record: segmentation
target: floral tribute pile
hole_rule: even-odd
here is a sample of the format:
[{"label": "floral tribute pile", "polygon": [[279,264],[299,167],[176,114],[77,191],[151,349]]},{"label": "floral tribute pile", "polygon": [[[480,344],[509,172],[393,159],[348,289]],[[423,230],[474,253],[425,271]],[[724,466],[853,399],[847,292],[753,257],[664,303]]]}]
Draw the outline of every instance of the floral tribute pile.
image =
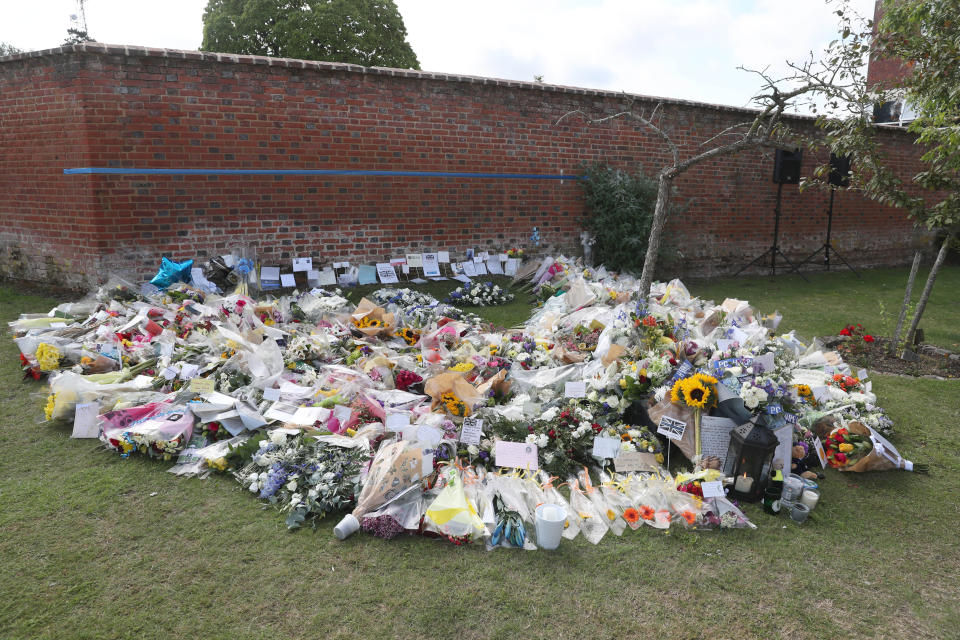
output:
[{"label": "floral tribute pile", "polygon": [[[75,436],[97,438],[120,457],[148,455],[181,476],[231,475],[258,500],[277,508],[293,529],[333,513],[348,514],[362,531],[387,539],[405,533],[497,547],[537,548],[537,507],[549,502],[564,509],[563,538],[592,541],[638,529],[755,527],[729,492],[742,483],[724,473],[731,429],[748,422],[772,430],[780,443],[766,484],[821,464],[854,471],[912,467],[888,442],[892,427],[866,381],[832,352],[777,330],[779,316],[759,317],[745,301],[728,299],[718,304],[693,298],[679,281],[655,285],[647,298],[637,297],[637,281],[559,257],[525,265],[519,286],[550,293],[523,326],[503,331],[483,325],[478,317],[411,289],[381,289],[354,307],[337,289],[318,289],[279,298],[254,299],[242,291],[220,296],[180,283],[150,294],[116,278],[84,301],[59,305],[47,315],[27,315],[10,324],[26,377],[46,380],[50,390],[44,409],[47,420],[72,422]],[[504,291],[476,285],[462,290],[498,300]],[[684,472],[670,473],[666,459],[672,446],[674,467],[688,458]]]}]

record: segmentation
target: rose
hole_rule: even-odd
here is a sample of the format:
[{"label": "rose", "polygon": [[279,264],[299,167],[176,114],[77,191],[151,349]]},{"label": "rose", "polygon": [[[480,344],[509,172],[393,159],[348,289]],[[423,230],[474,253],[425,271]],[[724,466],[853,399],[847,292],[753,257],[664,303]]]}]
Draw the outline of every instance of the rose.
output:
[{"label": "rose", "polygon": [[875,341],[875,338],[871,335],[868,334],[863,336],[863,338],[864,342],[871,343]]}]

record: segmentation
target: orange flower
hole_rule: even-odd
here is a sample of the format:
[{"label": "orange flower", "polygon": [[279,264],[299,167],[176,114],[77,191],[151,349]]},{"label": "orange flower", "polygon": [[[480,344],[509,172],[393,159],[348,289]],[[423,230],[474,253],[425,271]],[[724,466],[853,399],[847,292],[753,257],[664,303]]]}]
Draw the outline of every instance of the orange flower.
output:
[{"label": "orange flower", "polygon": [[655,515],[655,510],[649,506],[645,505],[641,505],[639,512],[641,517],[645,520],[652,520]]},{"label": "orange flower", "polygon": [[662,515],[663,519],[668,523],[672,522],[671,521],[671,517],[670,512],[664,509],[658,511],[657,514]]},{"label": "orange flower", "polygon": [[690,526],[691,525],[695,524],[696,520],[696,514],[691,511],[687,510],[680,513]]},{"label": "orange flower", "polygon": [[631,507],[624,510],[623,517],[630,525],[634,524],[638,522],[640,518],[640,513],[634,508]]}]

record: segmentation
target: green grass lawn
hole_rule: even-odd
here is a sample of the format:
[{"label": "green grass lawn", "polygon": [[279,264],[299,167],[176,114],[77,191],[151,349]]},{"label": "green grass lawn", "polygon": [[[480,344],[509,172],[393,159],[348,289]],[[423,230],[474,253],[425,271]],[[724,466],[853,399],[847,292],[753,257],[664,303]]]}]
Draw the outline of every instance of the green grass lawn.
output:
[{"label": "green grass lawn", "polygon": [[[3,339],[0,362],[0,638],[260,638],[443,637],[476,638],[580,637],[759,638],[956,638],[960,624],[960,547],[955,539],[960,506],[960,457],[955,439],[960,415],[960,382],[872,376],[879,399],[898,426],[894,442],[906,457],[931,464],[930,476],[896,472],[848,475],[828,470],[820,506],[803,527],[746,507],[758,530],[707,533],[627,531],[621,539],[609,535],[598,545],[564,541],[557,552],[493,551],[416,538],[384,541],[360,534],[340,543],[333,536],[334,517],[316,527],[288,534],[278,513],[266,510],[229,478],[181,479],[164,472],[169,465],[135,457],[125,461],[87,441],[70,440],[68,428],[41,424],[43,385],[20,381],[14,344]],[[691,291],[707,298],[746,297],[764,312],[778,308],[785,316],[782,327],[806,334],[833,333],[846,322],[860,322],[874,330],[878,299],[893,309],[901,296],[906,269],[867,272],[863,282],[840,275],[817,276],[809,286],[796,277],[696,283]],[[924,322],[929,339],[945,346],[958,342],[957,310],[960,270],[952,266],[942,276]],[[50,308],[56,301],[0,287],[0,321]],[[507,326],[522,318],[519,307],[493,321]]]}]

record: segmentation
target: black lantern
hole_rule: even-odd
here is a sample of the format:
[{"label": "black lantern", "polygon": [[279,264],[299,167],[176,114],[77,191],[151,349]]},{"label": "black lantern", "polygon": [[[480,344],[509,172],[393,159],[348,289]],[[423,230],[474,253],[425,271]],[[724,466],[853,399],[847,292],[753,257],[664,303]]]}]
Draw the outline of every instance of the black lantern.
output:
[{"label": "black lantern", "polygon": [[773,457],[778,444],[778,439],[767,427],[748,422],[734,429],[731,433],[730,443],[725,461],[724,470],[725,476],[734,476],[734,484],[729,496],[741,501],[756,502],[760,500],[769,481]]}]

